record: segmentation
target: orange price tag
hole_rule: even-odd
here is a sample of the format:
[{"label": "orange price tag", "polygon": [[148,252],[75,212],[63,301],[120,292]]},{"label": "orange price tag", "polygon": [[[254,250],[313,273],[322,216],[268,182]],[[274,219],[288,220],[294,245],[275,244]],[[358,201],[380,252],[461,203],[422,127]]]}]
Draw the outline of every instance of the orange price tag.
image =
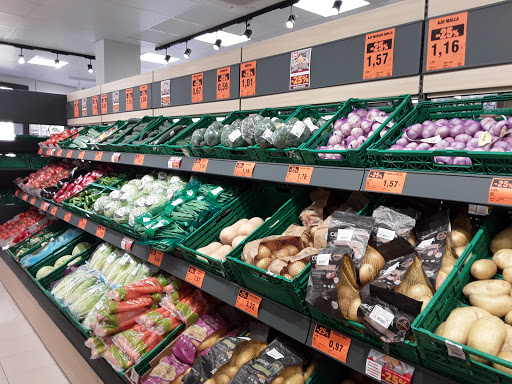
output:
[{"label": "orange price tag", "polygon": [[85,151],[80,151],[78,155],[78,159],[84,159],[85,153]]},{"label": "orange price tag", "polygon": [[250,61],[252,62],[242,63],[240,69],[240,97],[251,96],[255,95],[256,81],[256,61]]},{"label": "orange price tag", "polygon": [[20,191],[17,189],[15,192],[15,196],[18,197]]},{"label": "orange price tag", "polygon": [[252,177],[253,173],[256,163],[252,162],[246,162],[238,161],[235,166],[234,170],[234,174],[235,176],[248,177]]},{"label": "orange price tag", "polygon": [[45,211],[49,211],[48,210],[50,206],[50,204],[46,202],[43,202],[41,205],[41,209]]},{"label": "orange price tag", "polygon": [[103,152],[96,152],[94,159],[96,161],[101,161],[103,154]]},{"label": "orange price tag", "polygon": [[365,189],[368,191],[372,191],[388,193],[394,193],[401,194],[404,187],[407,174],[406,172],[394,172],[390,171],[370,170],[366,181],[366,185]]},{"label": "orange price tag", "polygon": [[71,158],[73,153],[73,152],[72,150],[68,150],[66,156],[66,158]]},{"label": "orange price tag", "polygon": [[133,88],[129,88],[127,89],[126,90],[126,110],[128,111],[132,111],[133,109]]},{"label": "orange price tag", "polygon": [[512,205],[512,179],[500,178],[493,178],[490,185],[488,197],[488,202],[491,204],[495,204]]},{"label": "orange price tag", "polygon": [[34,205],[36,200],[35,196],[34,198],[33,196],[30,201],[30,204]]},{"label": "orange price tag", "polygon": [[58,149],[56,153],[57,158],[58,157],[61,157],[63,151],[62,149]]},{"label": "orange price tag", "polygon": [[107,99],[108,95],[106,94],[102,94],[101,97],[101,114],[107,114],[108,112],[108,106]]},{"label": "orange price tag", "polygon": [[121,154],[122,153],[113,153],[111,157],[111,162],[119,162],[119,161]]},{"label": "orange price tag", "polygon": [[395,28],[367,34],[365,42],[363,79],[371,79],[391,76],[393,71],[393,60],[394,46]]},{"label": "orange price tag", "polygon": [[243,289],[240,289],[237,298],[235,306],[240,309],[246,312],[255,317],[258,317],[259,306],[261,302],[262,298],[251,293]]},{"label": "orange price tag", "polygon": [[202,284],[205,276],[205,272],[195,267],[190,265],[187,272],[185,279],[188,282],[200,288],[202,287]]},{"label": "orange price tag", "polygon": [[467,24],[468,12],[454,14],[429,20],[427,55],[426,67],[426,71],[465,66]]},{"label": "orange price tag", "polygon": [[151,263],[155,265],[160,266],[163,258],[163,252],[157,250],[152,248],[149,255],[148,260]]},{"label": "orange price tag", "polygon": [[123,237],[123,238],[121,241],[121,247],[122,249],[127,251],[131,251],[134,241],[134,240],[128,237]]},{"label": "orange price tag", "polygon": [[43,202],[42,202],[40,206],[41,211],[42,210],[46,210],[43,208],[45,208],[45,204],[47,203]]},{"label": "orange price tag", "polygon": [[71,212],[66,212],[64,216],[64,221],[69,222],[71,218],[72,215]]},{"label": "orange price tag", "polygon": [[41,148],[39,148],[38,153],[40,156],[42,153],[43,149]]},{"label": "orange price tag", "polygon": [[52,154],[52,149],[47,149],[46,154],[47,156],[51,156]]},{"label": "orange price tag", "polygon": [[311,180],[312,174],[314,169],[313,167],[301,166],[290,165],[288,169],[286,177],[284,182],[292,182],[296,183],[309,184]]},{"label": "orange price tag", "polygon": [[198,159],[195,159],[192,169],[192,171],[201,172],[206,172],[209,160],[207,159],[202,159],[196,158]]},{"label": "orange price tag", "polygon": [[81,229],[85,229],[87,223],[87,219],[83,218],[80,218],[78,226]]},{"label": "orange price tag", "polygon": [[145,156],[144,154],[136,154],[134,160],[133,164],[136,165],[142,166],[144,162]]},{"label": "orange price tag", "polygon": [[351,343],[351,339],[325,327],[317,324],[313,334],[311,346],[316,349],[346,364],[349,348]]},{"label": "orange price tag", "polygon": [[146,109],[148,106],[148,85],[144,85],[140,86],[140,109]]},{"label": "orange price tag", "polygon": [[50,213],[53,215],[56,215],[57,211],[57,206],[52,206]]},{"label": "orange price tag", "polygon": [[191,98],[192,103],[202,102],[203,100],[203,73],[192,74]]},{"label": "orange price tag", "polygon": [[95,235],[100,238],[103,239],[106,230],[104,226],[98,225],[96,231],[95,230]]},{"label": "orange price tag", "polygon": [[29,195],[25,193],[22,195],[22,200],[27,201],[29,197]]},{"label": "orange price tag", "polygon": [[78,100],[74,100],[74,116],[75,118],[79,117],[79,107]]},{"label": "orange price tag", "polygon": [[230,98],[230,67],[224,67],[226,68],[221,68],[217,70],[217,87],[216,98],[217,100]]},{"label": "orange price tag", "polygon": [[98,96],[93,96],[92,101],[92,109],[93,115],[98,115],[99,108],[99,100]]}]

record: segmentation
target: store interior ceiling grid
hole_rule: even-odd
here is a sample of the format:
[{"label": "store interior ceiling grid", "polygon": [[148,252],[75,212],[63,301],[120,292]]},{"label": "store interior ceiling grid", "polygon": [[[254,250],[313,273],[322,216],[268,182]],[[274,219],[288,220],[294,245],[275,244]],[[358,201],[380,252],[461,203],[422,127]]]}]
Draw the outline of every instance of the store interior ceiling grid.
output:
[{"label": "store interior ceiling grid", "polygon": [[[279,2],[274,0],[65,0],[0,0],[0,39],[5,41],[95,55],[95,42],[102,39],[109,39],[141,46],[141,54],[154,51],[155,47],[220,24]],[[82,89],[95,86],[95,76],[87,72],[88,59],[61,55],[59,59],[70,63],[59,69],[29,64],[18,65],[20,49],[0,44],[0,74],[50,82],[75,87],[80,83]],[[400,1],[396,0],[367,0],[370,4],[358,9],[327,18],[294,7],[294,13],[297,17],[296,27],[292,30],[286,28],[285,23],[290,13],[289,8],[274,11],[251,20],[252,40],[232,47],[236,47],[323,23]],[[192,60],[217,53],[209,43],[192,40],[188,45],[192,50]],[[169,49],[169,54],[181,60],[170,65],[183,64],[184,43]],[[27,61],[36,54],[53,60],[56,55],[46,52],[23,50]],[[148,72],[165,66],[141,61],[141,73]],[[223,30],[242,35],[246,25],[238,24]],[[318,3],[325,2],[332,6],[333,0],[317,0]],[[358,0],[342,0],[347,3]]]}]

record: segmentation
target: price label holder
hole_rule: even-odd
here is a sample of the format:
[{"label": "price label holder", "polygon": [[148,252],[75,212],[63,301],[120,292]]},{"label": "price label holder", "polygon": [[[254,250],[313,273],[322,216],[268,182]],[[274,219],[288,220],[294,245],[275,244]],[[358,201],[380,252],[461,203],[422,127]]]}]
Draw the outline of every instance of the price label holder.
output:
[{"label": "price label holder", "polygon": [[193,165],[192,170],[192,171],[201,172],[206,172],[206,170],[208,166],[209,159],[202,159],[196,158]]},{"label": "price label holder", "polygon": [[80,218],[78,226],[79,228],[84,230],[87,224],[87,219],[83,218]]},{"label": "price label holder", "polygon": [[66,156],[66,158],[71,158],[73,153],[73,150],[68,150]]},{"label": "price label holder", "polygon": [[126,111],[132,111],[133,109],[133,88],[130,88],[126,89]]},{"label": "price label holder", "polygon": [[512,179],[502,178],[493,178],[489,187],[488,200],[489,204],[495,204],[512,205]]},{"label": "price label holder", "polygon": [[250,61],[252,62],[242,63],[240,69],[240,97],[251,96],[255,95],[256,81],[256,61]]},{"label": "price label holder", "polygon": [[121,154],[122,153],[113,153],[111,157],[111,162],[119,162],[119,161]]},{"label": "price label holder", "polygon": [[123,237],[123,239],[121,241],[121,248],[126,251],[131,251],[134,241],[134,240],[128,237]]},{"label": "price label holder", "polygon": [[286,175],[285,182],[289,182],[305,184],[310,184],[312,175],[313,173],[314,167],[302,166],[290,165]]},{"label": "price label holder", "polygon": [[382,383],[395,384],[410,384],[416,367],[414,367],[390,356],[371,349],[366,361],[365,374]]},{"label": "price label holder", "polygon": [[61,157],[62,155],[63,150],[62,149],[58,149],[56,153],[57,158],[58,157]]},{"label": "price label holder", "polygon": [[27,201],[29,197],[29,195],[25,193],[22,195],[22,200]]},{"label": "price label holder", "polygon": [[311,346],[316,349],[344,363],[347,361],[347,357],[351,342],[351,339],[317,323],[312,338]]},{"label": "price label holder", "polygon": [[64,221],[68,222],[68,224],[70,220],[72,215],[71,212],[66,212],[64,216]]},{"label": "price label holder", "polygon": [[46,202],[42,202],[40,206],[40,209],[44,211],[48,211],[49,205],[50,204]]},{"label": "price label holder", "polygon": [[262,300],[262,298],[247,291],[243,289],[240,289],[237,298],[235,306],[240,309],[257,318],[260,304]]},{"label": "price label holder", "polygon": [[142,166],[144,162],[145,156],[144,154],[136,154],[134,160],[133,164],[136,165]]},{"label": "price label holder", "polygon": [[42,155],[43,149],[44,148],[39,148],[38,153],[40,155]]},{"label": "price label holder", "polygon": [[78,155],[78,159],[84,159],[85,155],[85,151],[80,151]]},{"label": "price label holder", "polygon": [[100,238],[103,239],[106,231],[106,228],[104,226],[98,225],[96,231],[95,230],[95,235]]},{"label": "price label holder", "polygon": [[251,178],[253,174],[256,163],[252,162],[246,162],[238,161],[235,166],[234,171],[234,176],[247,177]]},{"label": "price label holder", "polygon": [[185,279],[188,282],[194,285],[199,288],[201,288],[204,280],[205,274],[205,272],[195,267],[190,265],[187,272]]},{"label": "price label holder", "polygon": [[52,206],[50,213],[55,216],[57,212],[57,206]]},{"label": "price label holder", "polygon": [[144,85],[140,86],[140,109],[147,109],[148,105],[148,85]]},{"label": "price label holder", "polygon": [[30,201],[31,206],[32,205],[35,205],[36,198],[34,197],[32,197]]},{"label": "price label holder", "polygon": [[182,162],[182,157],[170,157],[168,161],[168,168],[180,168],[181,160]]},{"label": "price label holder", "polygon": [[370,170],[370,171],[367,177],[365,188],[367,191],[371,191],[388,193],[392,193],[401,194],[404,187],[407,174],[406,172],[383,171],[377,170]]},{"label": "price label holder", "polygon": [[103,154],[103,152],[96,152],[94,159],[96,161],[101,161]]},{"label": "price label holder", "polygon": [[18,196],[20,192],[20,191],[18,188],[15,192],[15,196],[18,197]]},{"label": "price label holder", "polygon": [[52,154],[52,149],[47,148],[49,149],[46,150],[46,154],[47,156],[51,156]]},{"label": "price label holder", "polygon": [[101,114],[107,114],[108,112],[108,104],[107,100],[108,96],[107,94],[102,94],[101,97]]},{"label": "price label holder", "polygon": [[454,14],[429,20],[426,69],[428,71],[465,66],[467,26],[468,12],[462,13]]},{"label": "price label holder", "polygon": [[217,87],[216,98],[217,100],[226,99],[230,99],[230,67],[223,68],[217,69]]},{"label": "price label holder", "polygon": [[98,96],[93,96],[92,101],[92,109],[93,115],[98,115],[98,98],[99,100]]},{"label": "price label holder", "polygon": [[371,79],[392,76],[393,70],[393,60],[394,46],[395,28],[385,30],[371,33],[366,35],[365,43],[363,77],[363,79]]},{"label": "price label holder", "polygon": [[204,101],[203,100],[203,73],[192,74],[191,87],[191,99],[192,103],[196,103]]},{"label": "price label holder", "polygon": [[153,264],[157,266],[160,266],[163,258],[163,252],[157,250],[153,248],[152,248],[149,254],[148,261]]}]

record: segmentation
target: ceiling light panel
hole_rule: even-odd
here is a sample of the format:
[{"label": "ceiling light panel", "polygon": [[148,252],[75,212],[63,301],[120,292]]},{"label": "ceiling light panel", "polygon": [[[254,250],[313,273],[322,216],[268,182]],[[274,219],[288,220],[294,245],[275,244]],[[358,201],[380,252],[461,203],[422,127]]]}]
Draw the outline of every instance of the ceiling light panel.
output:
[{"label": "ceiling light panel", "polygon": [[153,52],[146,52],[139,57],[143,61],[159,64],[166,64],[178,61],[181,59],[174,57],[170,57],[168,63],[165,59],[165,55],[158,54]]},{"label": "ceiling light panel", "polygon": [[[32,64],[47,66],[54,67],[55,65],[55,59],[48,59],[38,56],[34,56],[34,57],[27,61],[27,63]],[[62,67],[68,64],[68,62],[61,60],[59,60],[59,67]]]},{"label": "ceiling light panel", "polygon": [[[293,6],[309,12],[325,17],[329,17],[333,16],[332,12],[333,0],[301,0]],[[364,0],[343,0],[342,4],[339,11],[339,14],[346,12],[369,5],[370,3]]]},{"label": "ceiling light panel", "polygon": [[226,47],[245,42],[246,40],[245,36],[242,36],[227,32],[221,31],[215,33],[215,32],[198,36],[193,40],[197,40],[208,43],[213,44],[215,43],[217,39],[222,40],[222,46]]}]

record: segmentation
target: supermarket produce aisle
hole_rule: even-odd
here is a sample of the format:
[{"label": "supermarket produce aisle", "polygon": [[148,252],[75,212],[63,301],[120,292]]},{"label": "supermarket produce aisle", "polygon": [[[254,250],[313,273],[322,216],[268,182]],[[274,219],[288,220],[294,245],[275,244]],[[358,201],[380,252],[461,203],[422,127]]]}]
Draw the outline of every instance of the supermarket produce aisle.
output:
[{"label": "supermarket produce aisle", "polygon": [[0,321],[0,384],[21,384],[35,382],[42,384],[48,383],[57,384],[69,383],[67,379],[60,369],[6,289],[4,285],[0,282]]}]

